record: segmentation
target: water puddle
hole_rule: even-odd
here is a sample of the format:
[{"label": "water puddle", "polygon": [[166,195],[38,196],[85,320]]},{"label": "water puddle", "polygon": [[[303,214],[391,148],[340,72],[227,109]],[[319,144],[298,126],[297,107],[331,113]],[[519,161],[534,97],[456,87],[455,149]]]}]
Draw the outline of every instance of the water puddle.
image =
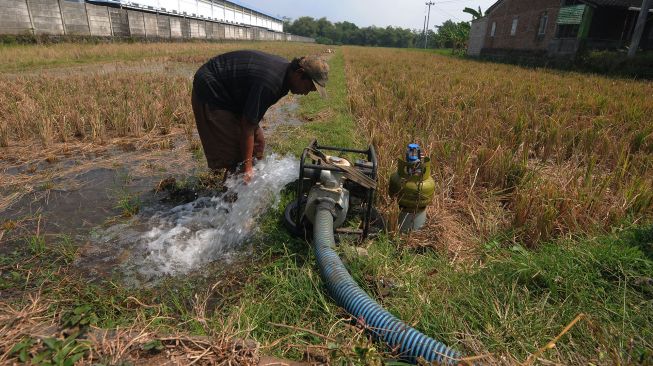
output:
[{"label": "water puddle", "polygon": [[[68,235],[83,241],[90,230],[106,221],[123,213],[121,202],[132,199],[134,204],[145,202],[152,196],[151,191],[162,178],[171,174],[184,175],[192,174],[195,165],[189,154],[182,154],[188,148],[182,144],[174,150],[140,151],[125,152],[118,149],[109,149],[101,152],[77,154],[68,157],[62,156],[51,162],[37,159],[23,164],[12,164],[7,161],[0,161],[0,179],[4,184],[0,185],[0,219],[19,221],[29,218],[28,221],[38,221],[40,232],[50,235]],[[38,230],[27,225],[25,229],[32,232]]]},{"label": "water puddle", "polygon": [[267,137],[272,135],[278,132],[279,127],[290,127],[290,128],[299,126],[303,123],[296,115],[297,110],[299,107],[299,100],[300,96],[290,95],[280,101],[275,107],[268,110],[260,124],[264,130]]},{"label": "water puddle", "polygon": [[296,178],[298,167],[298,159],[290,156],[282,157],[272,154],[256,164],[254,179],[246,186],[238,176],[227,180],[228,193],[209,197],[200,197],[192,202],[168,208],[161,203],[150,206],[128,223],[123,223],[95,232],[82,257],[76,264],[94,277],[104,277],[117,269],[126,276],[126,282],[134,285],[151,283],[164,276],[185,274],[200,269],[208,263],[219,261],[227,264],[238,255],[247,254],[251,249],[245,240],[257,231],[257,219],[271,205],[278,204],[281,190]]}]

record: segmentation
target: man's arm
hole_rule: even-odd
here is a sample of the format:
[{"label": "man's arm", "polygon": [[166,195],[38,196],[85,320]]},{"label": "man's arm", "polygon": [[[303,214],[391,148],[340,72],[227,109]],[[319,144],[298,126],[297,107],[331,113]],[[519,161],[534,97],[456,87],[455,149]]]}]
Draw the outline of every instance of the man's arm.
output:
[{"label": "man's arm", "polygon": [[246,117],[242,116],[240,121],[241,129],[241,142],[240,140],[241,157],[243,165],[244,180],[246,183],[250,181],[253,174],[253,160],[254,144],[255,134],[258,128],[258,126],[249,122]]}]

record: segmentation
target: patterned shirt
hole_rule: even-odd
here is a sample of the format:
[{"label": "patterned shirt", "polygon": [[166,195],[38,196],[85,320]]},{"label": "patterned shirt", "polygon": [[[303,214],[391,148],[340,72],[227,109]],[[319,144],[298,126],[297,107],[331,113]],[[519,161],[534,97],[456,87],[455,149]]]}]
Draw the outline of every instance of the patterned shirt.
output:
[{"label": "patterned shirt", "polygon": [[199,68],[194,77],[193,86],[194,93],[203,102],[217,108],[227,110],[243,116],[252,124],[258,124],[269,107],[274,104],[289,92],[289,87],[286,82],[286,75],[290,63],[284,58],[258,51],[236,51],[218,55]]}]

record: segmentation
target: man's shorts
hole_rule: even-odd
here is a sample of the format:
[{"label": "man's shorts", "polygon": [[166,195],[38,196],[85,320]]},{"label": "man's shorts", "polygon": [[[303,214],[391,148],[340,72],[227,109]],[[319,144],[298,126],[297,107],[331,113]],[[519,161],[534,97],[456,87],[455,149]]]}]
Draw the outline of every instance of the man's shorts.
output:
[{"label": "man's shorts", "polygon": [[208,104],[201,102],[193,91],[192,100],[192,106],[198,131],[202,144],[209,168],[215,171],[222,169],[226,169],[230,171],[235,171],[242,159],[240,148],[241,133],[240,122],[240,118],[236,113],[229,111],[215,108]]}]

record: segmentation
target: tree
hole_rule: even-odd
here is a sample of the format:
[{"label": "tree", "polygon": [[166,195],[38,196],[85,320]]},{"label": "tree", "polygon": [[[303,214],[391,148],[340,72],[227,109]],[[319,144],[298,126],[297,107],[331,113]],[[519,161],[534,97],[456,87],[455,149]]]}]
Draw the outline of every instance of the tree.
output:
[{"label": "tree", "polygon": [[478,10],[477,10],[467,7],[464,8],[463,11],[464,12],[472,15],[473,19],[473,20],[478,19],[483,17],[483,13],[480,6],[479,6]]},{"label": "tree", "polygon": [[288,17],[285,16],[282,18],[283,22],[283,28],[284,32],[291,33],[292,25],[292,19]]},{"label": "tree", "polygon": [[449,47],[453,49],[453,52],[456,52],[456,50],[464,48],[467,41],[469,37],[470,28],[471,28],[470,24],[466,22],[462,22],[456,23],[451,20],[446,20],[442,25],[438,27],[438,37],[441,41],[445,43],[445,47]]},{"label": "tree", "polygon": [[317,23],[314,18],[306,16],[297,19],[292,23],[291,28],[291,33],[302,36],[308,37],[312,37],[314,38],[318,36],[318,28]]},{"label": "tree", "polygon": [[335,39],[336,35],[336,29],[334,25],[324,17],[321,18],[316,21],[317,31],[317,35],[330,41],[328,44],[332,44]]},{"label": "tree", "polygon": [[[347,21],[332,23],[325,17],[318,19],[305,16],[297,19],[293,21],[288,18],[284,18],[284,30],[290,33],[315,38],[316,42],[323,44],[349,44],[373,46],[398,47],[412,47],[418,43],[419,39],[423,40],[423,34],[415,30],[406,29],[390,26],[383,28],[372,26],[370,27],[360,28],[355,24]],[[429,47],[435,47],[438,45],[433,41],[436,40],[434,31],[429,31]]]}]

